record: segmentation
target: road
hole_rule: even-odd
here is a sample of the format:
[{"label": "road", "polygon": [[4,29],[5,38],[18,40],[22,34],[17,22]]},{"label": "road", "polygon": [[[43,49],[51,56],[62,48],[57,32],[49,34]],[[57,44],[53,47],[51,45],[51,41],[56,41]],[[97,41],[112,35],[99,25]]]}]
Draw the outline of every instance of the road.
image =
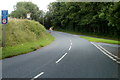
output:
[{"label": "road", "polygon": [[57,32],[55,31],[51,34],[56,38],[54,42],[47,46],[40,49],[36,51],[21,55],[15,57],[9,58],[2,60],[2,71],[3,69],[2,77],[5,78],[29,78],[34,80],[36,78],[118,78],[118,64],[107,56],[90,42],[86,40],[79,37],[79,36],[61,32]]}]

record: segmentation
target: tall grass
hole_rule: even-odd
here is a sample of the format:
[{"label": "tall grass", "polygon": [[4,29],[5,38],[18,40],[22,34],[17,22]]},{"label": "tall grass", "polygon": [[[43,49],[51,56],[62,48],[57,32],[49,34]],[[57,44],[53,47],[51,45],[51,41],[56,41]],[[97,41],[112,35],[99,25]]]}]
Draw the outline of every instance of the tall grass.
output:
[{"label": "tall grass", "polygon": [[6,31],[7,29],[6,34],[7,34],[6,37],[7,40],[6,43],[7,46],[13,46],[19,44],[21,44],[27,42],[35,41],[43,37],[47,36],[46,30],[45,29],[42,25],[37,22],[29,20],[22,20],[18,19],[16,20],[10,20],[8,25],[7,23],[7,27]]},{"label": "tall grass", "polygon": [[54,40],[54,37],[50,35],[50,34],[46,32],[46,30],[43,25],[42,25],[35,21],[23,19],[17,19],[13,20],[9,20],[9,22],[6,27],[6,47],[3,47],[2,50],[3,50],[2,53],[2,58],[5,58],[14,56],[26,53],[32,51],[33,51],[49,44]]},{"label": "tall grass", "polygon": [[0,24],[0,60],[2,57],[2,46],[1,48],[2,42],[2,24]]},{"label": "tall grass", "polygon": [[14,56],[26,53],[33,51],[34,51],[49,44],[54,40],[54,36],[53,38],[52,36],[48,34],[48,36],[46,37],[44,37],[36,41],[32,42],[28,42],[21,44],[20,44],[13,46],[8,46],[5,48],[3,48],[3,52],[2,59]]},{"label": "tall grass", "polygon": [[0,24],[0,45],[1,47],[2,39],[2,24]]}]

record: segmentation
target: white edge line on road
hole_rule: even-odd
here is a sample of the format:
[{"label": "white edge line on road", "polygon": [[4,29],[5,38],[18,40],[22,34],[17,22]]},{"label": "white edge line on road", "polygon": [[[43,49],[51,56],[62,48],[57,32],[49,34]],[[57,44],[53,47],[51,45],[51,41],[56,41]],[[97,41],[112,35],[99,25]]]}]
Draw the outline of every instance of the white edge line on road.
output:
[{"label": "white edge line on road", "polygon": [[118,59],[118,57],[114,55],[101,46],[99,45],[97,45],[108,53],[108,54],[113,56]]},{"label": "white edge line on road", "polygon": [[45,73],[43,72],[42,72],[37,75],[32,79],[30,80],[33,80],[39,77]]},{"label": "white edge line on road", "polygon": [[71,44],[72,46],[72,41]]},{"label": "white edge line on road", "polygon": [[101,49],[95,44],[92,42],[90,42],[102,52],[106,55],[111,59],[112,59],[112,60],[117,62],[117,60],[112,57],[105,52]]},{"label": "white edge line on road", "polygon": [[119,65],[120,63],[119,61],[118,61],[117,62]]},{"label": "white edge line on road", "polygon": [[66,52],[60,59],[55,62],[58,63],[68,54]]}]

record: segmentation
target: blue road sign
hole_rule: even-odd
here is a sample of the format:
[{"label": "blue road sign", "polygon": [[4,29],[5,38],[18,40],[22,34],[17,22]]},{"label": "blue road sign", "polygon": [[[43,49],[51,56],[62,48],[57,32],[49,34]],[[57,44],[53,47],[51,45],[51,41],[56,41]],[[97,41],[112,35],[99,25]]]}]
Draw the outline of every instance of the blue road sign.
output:
[{"label": "blue road sign", "polygon": [[2,10],[2,16],[8,16],[8,10]]},{"label": "blue road sign", "polygon": [[0,15],[0,25],[2,20],[1,17],[1,13]]},{"label": "blue road sign", "polygon": [[2,24],[8,24],[8,10],[2,10],[2,19],[1,20]]}]

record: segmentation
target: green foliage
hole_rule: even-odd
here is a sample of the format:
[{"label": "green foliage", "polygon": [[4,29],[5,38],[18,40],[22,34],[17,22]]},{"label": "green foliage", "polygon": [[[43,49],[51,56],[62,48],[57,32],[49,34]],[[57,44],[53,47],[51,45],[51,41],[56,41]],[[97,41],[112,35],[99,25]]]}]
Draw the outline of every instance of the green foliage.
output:
[{"label": "green foliage", "polygon": [[[107,18],[109,22],[109,25],[113,27],[111,28],[115,28],[116,33],[113,34],[120,35],[120,2],[116,2],[118,3],[114,3],[114,5],[112,5],[109,9],[109,14]],[[117,37],[120,39],[120,36]]]},{"label": "green foliage", "polygon": [[[0,49],[4,50],[2,52],[2,59],[9,57],[10,57],[26,53],[33,51],[49,44],[54,40],[54,37],[50,35],[50,34],[46,32],[45,27],[38,23],[39,22],[23,19],[18,19],[14,20],[9,20],[9,22],[6,27],[7,27],[6,30],[7,38],[6,36],[7,40],[6,43],[6,47],[0,48]],[[1,60],[1,55],[0,58]]]},{"label": "green foliage", "polygon": [[9,46],[13,46],[19,44],[21,44],[27,42],[35,41],[43,37],[48,35],[46,32],[45,28],[40,24],[37,22],[29,20],[15,19],[17,20],[9,20],[9,24],[8,22],[6,29],[6,35],[7,33],[6,37],[7,35],[6,45]]},{"label": "green foliage", "polygon": [[40,9],[36,6],[38,5],[36,5],[31,2],[18,2],[16,5],[16,10],[12,12],[9,16],[12,17],[25,19],[27,17],[27,13],[31,13],[31,19],[34,20],[41,22],[41,19],[39,18],[43,17],[43,11],[42,10],[38,10]]},{"label": "green foliage", "polygon": [[80,38],[83,38],[89,40],[89,41],[98,42],[108,43],[113,44],[120,44],[120,41],[110,40],[97,38],[89,37],[84,36],[80,36]]},{"label": "green foliage", "polygon": [[[61,29],[65,30],[78,32],[82,33],[86,33],[90,34],[92,33],[105,36],[114,37],[119,37],[120,34],[117,32],[120,32],[120,21],[119,23],[120,15],[120,2],[113,3],[107,2],[75,2],[58,2],[54,3],[54,2],[50,4],[48,8],[49,8],[49,11],[47,13],[49,13],[50,16],[45,16],[47,17],[46,21],[46,23],[48,18],[49,24],[51,24],[52,27],[53,25],[55,29],[57,29],[61,30]],[[47,15],[49,14],[45,14]]]},{"label": "green foliage", "polygon": [[0,24],[0,60],[2,57],[2,46],[1,48],[2,42],[2,24]]},{"label": "green foliage", "polygon": [[2,24],[0,24],[0,47],[2,43]]},{"label": "green foliage", "polygon": [[[51,43],[54,39],[54,37],[52,37],[49,33],[47,36],[40,39],[36,41],[32,42],[28,42],[21,44],[19,44],[15,46],[9,46],[5,48],[3,48],[2,57],[2,59],[10,57],[15,56],[26,53],[33,51],[35,51],[35,50],[47,45]],[[0,59],[1,59],[1,58],[0,57]]]}]

